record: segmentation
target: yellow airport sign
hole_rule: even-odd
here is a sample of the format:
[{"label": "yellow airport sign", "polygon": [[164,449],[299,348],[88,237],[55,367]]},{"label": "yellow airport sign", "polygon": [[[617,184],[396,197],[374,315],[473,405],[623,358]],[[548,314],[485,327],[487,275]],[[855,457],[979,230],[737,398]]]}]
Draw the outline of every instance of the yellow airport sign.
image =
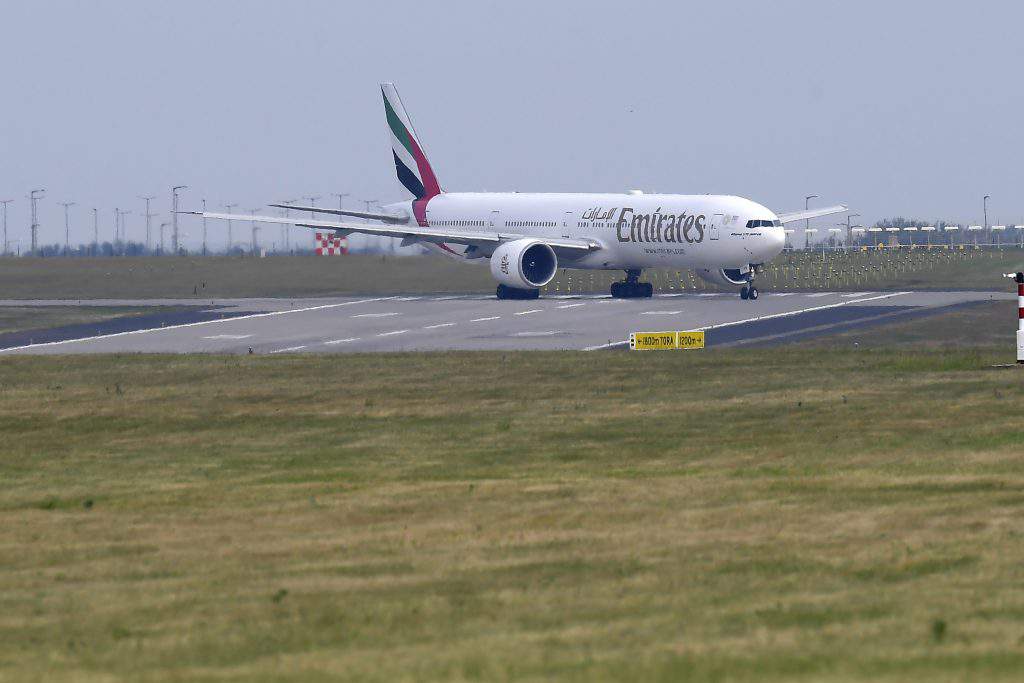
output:
[{"label": "yellow airport sign", "polygon": [[661,350],[694,349],[704,348],[704,331],[666,331],[664,332],[635,332],[630,334],[630,350]]},{"label": "yellow airport sign", "polygon": [[678,348],[683,349],[702,349],[705,345],[705,335],[704,331],[699,331],[687,332],[681,331],[677,333],[678,335]]}]

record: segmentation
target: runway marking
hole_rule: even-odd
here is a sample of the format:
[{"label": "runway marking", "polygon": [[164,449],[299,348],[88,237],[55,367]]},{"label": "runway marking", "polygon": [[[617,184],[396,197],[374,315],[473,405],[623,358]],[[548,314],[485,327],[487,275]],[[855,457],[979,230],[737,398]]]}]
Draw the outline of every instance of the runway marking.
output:
[{"label": "runway marking", "polygon": [[323,342],[326,345],[335,345],[357,341],[360,339],[358,338],[347,338],[343,339],[331,340]]},{"label": "runway marking", "polygon": [[851,298],[871,294],[871,292],[856,292],[852,293],[841,294],[841,297],[846,298]]},{"label": "runway marking", "polygon": [[500,319],[500,316],[494,316],[490,317],[484,317],[471,320],[470,322],[479,322],[495,320]]},{"label": "runway marking", "polygon": [[398,312],[381,312],[379,313],[369,313],[359,314],[351,316],[353,318],[378,318],[395,316],[401,314]]},{"label": "runway marking", "polygon": [[269,317],[334,308],[358,304],[391,300],[396,297],[389,296],[301,308],[244,315],[221,319],[196,322],[100,335],[50,342],[45,342],[1,349],[0,353],[31,348],[53,346],[133,335],[167,331],[215,324]]},{"label": "runway marking", "polygon": [[821,297],[828,296],[833,293],[831,292],[819,292],[821,293],[817,293],[807,294],[807,298],[819,298]]},{"label": "runway marking", "polygon": [[573,304],[568,304],[562,305],[555,307],[558,309],[566,309],[578,307],[587,305],[584,303],[575,303]]},{"label": "runway marking", "polygon": [[453,321],[448,323],[444,323],[436,324],[425,326],[421,329],[435,329],[449,327],[457,325]]},{"label": "runway marking", "polygon": [[514,333],[513,337],[514,336],[519,337],[536,337],[553,336],[562,333],[559,331],[536,331],[534,332],[522,332]]},{"label": "runway marking", "polygon": [[290,347],[274,350],[268,353],[275,354],[296,351],[307,348],[304,344],[299,346]]},{"label": "runway marking", "polygon": [[223,334],[219,334],[221,335],[206,336],[202,339],[213,340],[239,340],[249,338],[254,335],[248,334],[241,335]]},{"label": "runway marking", "polygon": [[770,296],[777,297],[785,297],[792,296],[795,294],[791,292],[788,293],[770,293]]},{"label": "runway marking", "polygon": [[683,312],[677,310],[675,311],[646,311],[641,313],[640,315],[677,315]]},{"label": "runway marking", "polygon": [[384,337],[397,335],[404,334],[410,330],[399,330],[381,333],[376,336],[380,337]]},{"label": "runway marking", "polygon": [[431,300],[435,301],[444,301],[462,298],[462,295],[451,295],[445,296],[436,297]]},{"label": "runway marking", "polygon": [[534,313],[539,312],[543,312],[543,309],[529,309],[531,310],[522,311],[514,313],[514,315],[520,316]]},{"label": "runway marking", "polygon": [[414,301],[419,300],[423,297],[415,296],[411,296],[409,297],[399,297],[395,300],[398,301]]},{"label": "runway marking", "polygon": [[[694,331],[704,331],[743,324],[790,316],[808,312],[831,309],[848,305],[884,299],[909,294],[909,292],[897,292],[856,300],[852,299],[836,303],[812,307],[740,320],[716,324],[695,328]],[[584,351],[592,351],[627,346],[630,341],[623,341],[615,342],[583,348]]]}]

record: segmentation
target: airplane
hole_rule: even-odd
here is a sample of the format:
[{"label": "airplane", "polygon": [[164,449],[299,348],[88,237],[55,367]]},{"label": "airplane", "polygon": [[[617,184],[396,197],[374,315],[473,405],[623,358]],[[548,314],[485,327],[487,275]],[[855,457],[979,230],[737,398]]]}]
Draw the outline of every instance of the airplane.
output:
[{"label": "airplane", "polygon": [[497,285],[497,299],[534,299],[560,268],[625,271],[625,278],[610,285],[612,298],[641,298],[653,296],[653,284],[639,281],[643,269],[693,269],[702,279],[721,285],[739,286],[742,299],[758,300],[755,276],[784,249],[784,224],[847,211],[845,204],[780,214],[746,198],[724,195],[646,194],[637,190],[621,193],[448,192],[443,190],[393,83],[380,84],[397,177],[412,199],[383,206],[380,212],[275,204],[269,206],[341,218],[324,220],[202,212],[184,212],[216,219],[295,225],[334,233],[338,238],[354,233],[400,238],[403,245],[420,244],[445,255],[468,261],[487,259]]}]

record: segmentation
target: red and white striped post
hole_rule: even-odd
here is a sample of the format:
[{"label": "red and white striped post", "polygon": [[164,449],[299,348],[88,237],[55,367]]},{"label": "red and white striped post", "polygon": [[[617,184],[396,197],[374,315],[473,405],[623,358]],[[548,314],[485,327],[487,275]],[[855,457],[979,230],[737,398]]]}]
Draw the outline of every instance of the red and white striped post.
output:
[{"label": "red and white striped post", "polygon": [[1017,345],[1017,364],[1024,364],[1024,272],[1019,272],[1015,274],[1008,274],[1009,277],[1013,277],[1017,284],[1018,292],[1018,327],[1016,339]]}]

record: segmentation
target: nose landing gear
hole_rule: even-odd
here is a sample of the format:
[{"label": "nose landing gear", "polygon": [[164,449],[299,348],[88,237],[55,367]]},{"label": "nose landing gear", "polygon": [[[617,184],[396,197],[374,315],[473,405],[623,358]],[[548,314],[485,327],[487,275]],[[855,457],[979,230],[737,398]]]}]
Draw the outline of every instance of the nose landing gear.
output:
[{"label": "nose landing gear", "polygon": [[757,300],[759,296],[759,292],[754,283],[754,279],[757,274],[763,272],[763,264],[751,264],[749,272],[747,276],[747,284],[743,286],[740,292],[741,299],[746,300]]},{"label": "nose landing gear", "polygon": [[638,281],[641,271],[639,270],[626,270],[626,279],[623,281],[613,282],[610,289],[611,296],[614,298],[649,298],[653,296],[653,287],[652,283]]}]

